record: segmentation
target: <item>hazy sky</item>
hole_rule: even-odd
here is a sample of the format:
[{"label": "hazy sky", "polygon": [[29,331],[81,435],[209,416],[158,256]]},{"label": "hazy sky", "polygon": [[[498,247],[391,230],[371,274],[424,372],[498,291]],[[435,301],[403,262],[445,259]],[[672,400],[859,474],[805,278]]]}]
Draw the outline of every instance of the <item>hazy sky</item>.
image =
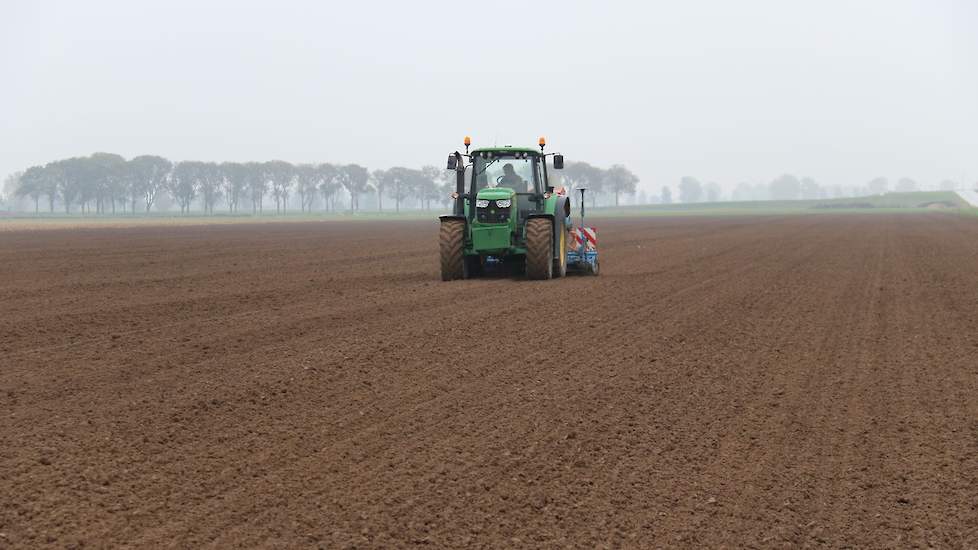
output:
[{"label": "hazy sky", "polygon": [[550,2],[412,2],[66,1],[2,1],[0,11],[0,176],[36,163],[99,151],[117,152],[127,157],[151,152],[176,160],[267,160],[355,162],[372,167],[437,165],[470,134],[476,144],[532,144],[541,133],[569,159],[631,166],[647,189],[676,184],[683,174],[716,181],[728,188],[739,181],[767,181],[784,172],[812,176],[824,184],[861,184],[875,175],[909,176],[927,185],[944,178],[978,178],[978,1],[926,1]]}]

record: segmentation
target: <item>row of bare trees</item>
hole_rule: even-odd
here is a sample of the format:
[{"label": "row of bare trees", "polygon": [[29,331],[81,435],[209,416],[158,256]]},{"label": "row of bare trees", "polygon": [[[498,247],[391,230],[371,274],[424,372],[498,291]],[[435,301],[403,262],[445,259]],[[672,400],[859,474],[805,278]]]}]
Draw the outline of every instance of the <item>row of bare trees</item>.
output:
[{"label": "row of bare trees", "polygon": [[43,203],[51,213],[57,206],[69,214],[75,209],[84,213],[124,213],[149,212],[161,194],[165,193],[186,214],[196,203],[209,215],[218,209],[237,214],[242,203],[249,203],[253,213],[262,213],[269,199],[274,200],[276,213],[284,213],[289,205],[297,203],[301,211],[310,212],[318,201],[325,210],[336,210],[341,190],[348,194],[350,210],[359,211],[361,197],[374,192],[381,210],[384,196],[392,198],[397,211],[408,197],[430,209],[432,203],[446,203],[451,189],[446,173],[430,166],[418,169],[400,167],[373,171],[356,164],[293,164],[279,160],[264,162],[227,162],[221,163],[194,161],[172,162],[162,157],[150,155],[139,156],[128,160],[116,154],[96,153],[90,156],[69,158],[30,168],[13,176],[13,194],[30,199],[37,213]]},{"label": "row of bare trees", "polygon": [[599,195],[613,195],[615,207],[620,205],[620,195],[630,195],[635,193],[639,178],[626,167],[616,164],[606,169],[595,166],[585,162],[568,162],[560,175],[563,185],[571,189],[577,189],[586,188],[590,200],[594,206]]}]

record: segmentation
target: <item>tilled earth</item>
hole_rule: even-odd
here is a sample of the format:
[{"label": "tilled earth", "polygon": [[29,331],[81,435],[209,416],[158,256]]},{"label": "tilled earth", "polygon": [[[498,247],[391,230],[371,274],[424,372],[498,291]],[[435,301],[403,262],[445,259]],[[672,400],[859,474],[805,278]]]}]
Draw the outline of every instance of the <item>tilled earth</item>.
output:
[{"label": "tilled earth", "polygon": [[442,284],[437,271],[437,226],[434,222],[321,223],[9,232],[0,239],[0,547],[393,547],[536,546],[845,547],[978,547],[978,219],[948,215],[824,215],[794,217],[627,219],[598,222],[603,275],[537,282],[505,277]]}]

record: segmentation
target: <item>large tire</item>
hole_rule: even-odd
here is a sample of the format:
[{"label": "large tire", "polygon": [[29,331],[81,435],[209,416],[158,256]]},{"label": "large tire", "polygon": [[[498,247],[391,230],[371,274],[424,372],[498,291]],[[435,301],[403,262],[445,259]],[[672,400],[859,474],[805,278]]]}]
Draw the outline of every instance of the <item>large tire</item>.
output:
[{"label": "large tire", "polygon": [[526,274],[529,279],[542,280],[553,278],[553,224],[551,220],[546,218],[532,218],[527,221],[526,228],[526,242],[527,246],[526,263]]},{"label": "large tire", "polygon": [[567,232],[565,227],[561,227],[557,232],[559,240],[557,243],[557,251],[558,257],[553,259],[553,277],[556,278],[565,277],[567,272]]},{"label": "large tire", "polygon": [[440,224],[440,232],[439,236],[440,252],[441,276],[443,281],[448,281],[466,278],[464,250],[465,222],[461,220],[443,220]]}]

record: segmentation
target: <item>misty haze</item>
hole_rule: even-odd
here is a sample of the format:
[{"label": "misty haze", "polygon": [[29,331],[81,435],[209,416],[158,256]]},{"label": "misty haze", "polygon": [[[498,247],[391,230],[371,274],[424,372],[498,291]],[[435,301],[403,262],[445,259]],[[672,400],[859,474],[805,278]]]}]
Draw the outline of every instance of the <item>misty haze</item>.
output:
[{"label": "misty haze", "polygon": [[978,547],[978,317],[978,4],[962,0],[902,1],[481,2],[161,2],[13,0],[0,7],[0,501],[0,547],[491,548]]}]

